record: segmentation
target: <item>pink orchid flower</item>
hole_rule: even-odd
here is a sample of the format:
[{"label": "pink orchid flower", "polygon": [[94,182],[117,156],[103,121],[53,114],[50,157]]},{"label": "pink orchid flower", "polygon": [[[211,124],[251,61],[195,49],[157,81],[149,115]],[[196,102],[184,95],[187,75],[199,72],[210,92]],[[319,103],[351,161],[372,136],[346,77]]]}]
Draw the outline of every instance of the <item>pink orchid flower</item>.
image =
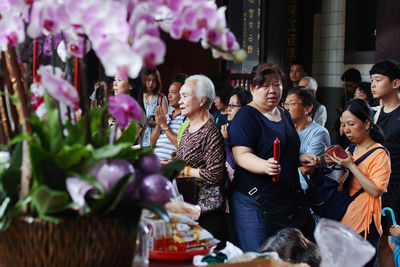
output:
[{"label": "pink orchid flower", "polygon": [[39,1],[34,1],[31,12],[30,17],[30,22],[27,28],[27,32],[30,37],[33,38],[39,37],[42,34],[48,35],[49,34],[54,34],[66,28],[70,19],[70,14],[67,13],[64,3],[54,3],[54,1],[48,0],[43,0]]},{"label": "pink orchid flower", "polygon": [[58,101],[72,108],[75,108],[79,102],[79,96],[77,90],[69,83],[63,78],[63,74],[60,68],[56,67],[54,68],[55,72],[53,75],[53,67],[49,65],[46,66],[40,66],[37,72],[39,76],[40,75],[42,83],[49,94],[51,96]]},{"label": "pink orchid flower", "polygon": [[20,17],[8,15],[4,15],[0,20],[0,51],[7,51],[7,47],[9,43],[13,46],[17,45],[18,43],[22,43],[25,39],[25,33],[23,20]]},{"label": "pink orchid flower", "polygon": [[148,35],[144,35],[141,39],[134,42],[133,47],[134,51],[141,55],[144,65],[148,67],[153,68],[160,64],[164,61],[164,57],[166,52],[166,47],[164,43],[160,38],[154,37]]},{"label": "pink orchid flower", "polygon": [[102,42],[99,46],[94,48],[100,59],[102,63],[105,68],[106,75],[111,77],[116,75],[117,73],[121,73],[123,69],[126,74],[130,77],[137,77],[142,67],[142,59],[128,44],[124,43],[114,42],[109,41],[107,42]]},{"label": "pink orchid flower", "polygon": [[31,94],[30,96],[31,100],[31,104],[33,109],[35,113],[38,117],[43,118],[46,112],[46,109],[44,101],[44,90],[45,90],[42,84],[37,82],[36,83],[32,83],[30,88]]},{"label": "pink orchid flower", "polygon": [[92,192],[96,191],[96,190],[93,185],[92,185],[85,181],[77,177],[70,177],[66,179],[66,187],[69,194],[73,202],[78,205],[78,210],[81,215],[85,213],[85,198],[92,190]]},{"label": "pink orchid flower", "polygon": [[118,94],[113,97],[109,97],[109,104],[108,109],[110,113],[117,121],[121,128],[125,128],[129,124],[132,119],[137,119],[137,120],[141,119],[142,113],[141,108],[137,101],[128,95],[124,94]]}]

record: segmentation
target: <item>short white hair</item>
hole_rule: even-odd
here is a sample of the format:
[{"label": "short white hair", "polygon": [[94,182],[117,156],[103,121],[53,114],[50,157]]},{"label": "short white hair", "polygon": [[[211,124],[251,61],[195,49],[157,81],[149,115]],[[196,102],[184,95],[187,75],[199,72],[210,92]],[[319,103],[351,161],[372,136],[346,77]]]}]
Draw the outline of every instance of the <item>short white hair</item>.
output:
[{"label": "short white hair", "polygon": [[192,75],[188,77],[185,81],[185,83],[193,80],[197,81],[196,86],[196,96],[200,99],[203,97],[207,97],[206,108],[210,109],[215,98],[215,88],[213,82],[207,76],[200,74],[195,74],[197,75]]},{"label": "short white hair", "polygon": [[317,91],[318,87],[318,85],[316,81],[313,77],[309,76],[305,76],[300,80],[307,80],[308,82],[308,88],[313,90]]}]

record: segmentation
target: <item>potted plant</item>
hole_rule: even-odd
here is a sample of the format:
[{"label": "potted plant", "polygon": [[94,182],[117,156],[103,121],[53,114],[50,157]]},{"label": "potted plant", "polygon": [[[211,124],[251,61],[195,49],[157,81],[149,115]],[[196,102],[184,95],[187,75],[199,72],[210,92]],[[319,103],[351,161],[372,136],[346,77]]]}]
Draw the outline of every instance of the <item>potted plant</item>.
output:
[{"label": "potted plant", "polygon": [[[171,193],[171,183],[163,176],[174,177],[183,166],[181,161],[162,168],[150,149],[133,149],[137,128],[136,121],[140,115],[140,107],[134,99],[126,95],[117,95],[110,98],[105,106],[89,109],[86,80],[85,54],[92,48],[101,61],[108,76],[123,74],[135,79],[143,66],[153,67],[162,63],[165,53],[165,45],[159,36],[159,29],[166,31],[174,38],[182,38],[195,42],[201,41],[204,48],[212,48],[214,56],[241,61],[246,55],[239,47],[233,35],[226,26],[224,8],[218,8],[214,2],[206,0],[194,1],[131,0],[127,1],[67,0],[62,1],[44,0],[4,0],[0,8],[1,91],[0,112],[3,118],[0,129],[0,142],[3,151],[0,155],[0,253],[0,264],[20,266],[104,266],[115,265],[130,266],[133,256],[136,228],[142,208],[151,209],[167,221],[169,217],[163,207]],[[33,64],[33,83],[27,86],[18,56],[21,49],[18,45],[24,42],[27,37],[33,38],[32,58]],[[51,55],[51,64],[38,67],[38,38],[44,35],[51,52],[46,49],[46,43],[42,42],[42,52]],[[116,127],[109,127],[108,122],[112,116],[123,133],[119,136],[115,134]],[[75,86],[72,85],[72,63],[75,57],[75,76],[81,71],[81,79],[75,79]],[[55,50],[65,63],[64,69],[55,66]]]}]

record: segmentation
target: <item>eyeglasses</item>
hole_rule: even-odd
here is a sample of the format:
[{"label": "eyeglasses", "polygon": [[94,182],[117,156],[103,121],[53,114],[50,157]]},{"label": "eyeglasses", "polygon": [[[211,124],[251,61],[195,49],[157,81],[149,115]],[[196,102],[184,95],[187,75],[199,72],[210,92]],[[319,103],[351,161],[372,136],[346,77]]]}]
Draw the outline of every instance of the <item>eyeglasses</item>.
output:
[{"label": "eyeglasses", "polygon": [[297,105],[300,104],[298,105],[303,105],[303,103],[299,102],[295,102],[297,103],[285,103],[282,105],[286,108],[293,108]]},{"label": "eyeglasses", "polygon": [[229,104],[228,107],[232,109],[236,108],[240,108],[242,106],[240,105]]}]

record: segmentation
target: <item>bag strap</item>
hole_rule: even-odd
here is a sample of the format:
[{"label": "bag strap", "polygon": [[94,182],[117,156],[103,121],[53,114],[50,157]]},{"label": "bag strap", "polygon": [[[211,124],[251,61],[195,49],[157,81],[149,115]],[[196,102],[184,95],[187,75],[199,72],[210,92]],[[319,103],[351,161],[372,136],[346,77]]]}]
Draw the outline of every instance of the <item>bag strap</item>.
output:
[{"label": "bag strap", "polygon": [[[363,154],[363,155],[354,162],[357,165],[363,161],[365,159],[371,154],[378,149],[382,149],[385,150],[386,153],[389,154],[388,150],[384,147],[383,146],[379,146],[377,147],[376,147]],[[357,144],[351,144],[349,147],[349,151],[352,155],[355,149],[356,145]]]},{"label": "bag strap", "polygon": [[[357,165],[360,163],[375,151],[379,149],[381,149],[385,150],[386,153],[389,154],[388,150],[384,147],[382,146],[378,146],[380,147],[376,147],[363,154],[362,156],[355,161],[353,162]],[[360,195],[360,194],[364,192],[364,190],[365,189],[361,188],[351,197],[353,201],[355,199]],[[352,155],[355,149],[356,145],[357,144],[351,144],[349,147],[349,151]]]},{"label": "bag strap", "polygon": [[[247,193],[247,195],[253,198],[260,204],[261,208],[267,203],[271,202],[267,200],[261,196],[261,194],[256,186],[252,185],[247,179],[241,179],[241,185],[245,187],[246,188],[244,188]],[[286,117],[284,109],[278,106],[278,110],[280,111],[281,117],[285,126],[286,127],[290,126],[290,124],[287,117]],[[294,193],[296,189],[294,188]]]}]

